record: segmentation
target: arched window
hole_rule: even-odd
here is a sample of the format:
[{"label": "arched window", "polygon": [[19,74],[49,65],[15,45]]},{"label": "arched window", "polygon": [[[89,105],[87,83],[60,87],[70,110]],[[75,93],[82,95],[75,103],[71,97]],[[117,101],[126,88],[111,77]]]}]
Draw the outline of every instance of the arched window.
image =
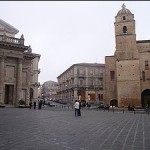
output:
[{"label": "arched window", "polygon": [[127,33],[127,27],[125,26],[123,26],[123,33]]},{"label": "arched window", "polygon": [[149,64],[147,60],[145,62],[145,70],[148,70],[149,68]]},{"label": "arched window", "polygon": [[127,17],[123,16],[123,20],[127,19],[125,18]]}]

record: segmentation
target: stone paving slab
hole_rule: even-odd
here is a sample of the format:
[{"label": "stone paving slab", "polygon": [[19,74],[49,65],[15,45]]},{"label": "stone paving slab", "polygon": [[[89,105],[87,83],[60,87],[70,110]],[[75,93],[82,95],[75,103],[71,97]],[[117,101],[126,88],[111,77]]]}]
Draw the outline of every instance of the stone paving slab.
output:
[{"label": "stone paving slab", "polygon": [[81,117],[74,117],[74,110],[60,109],[60,110],[48,107],[41,110],[36,109],[20,108],[0,108],[0,150],[150,150],[150,115],[144,114],[124,113],[90,110],[84,109],[81,111],[82,115]]}]

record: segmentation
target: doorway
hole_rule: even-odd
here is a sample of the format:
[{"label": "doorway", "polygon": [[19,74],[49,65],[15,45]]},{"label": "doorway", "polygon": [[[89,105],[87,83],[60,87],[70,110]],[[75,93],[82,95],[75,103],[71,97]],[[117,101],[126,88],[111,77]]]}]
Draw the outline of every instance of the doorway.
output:
[{"label": "doorway", "polygon": [[147,89],[143,91],[141,95],[141,104],[144,109],[148,103],[149,105],[150,103],[150,89]]},{"label": "doorway", "polygon": [[14,87],[14,85],[5,85],[5,101],[4,99],[5,103],[6,104],[8,104],[12,105],[13,103]]},{"label": "doorway", "polygon": [[113,106],[118,107],[118,101],[116,99],[113,99],[110,101],[110,105]]}]

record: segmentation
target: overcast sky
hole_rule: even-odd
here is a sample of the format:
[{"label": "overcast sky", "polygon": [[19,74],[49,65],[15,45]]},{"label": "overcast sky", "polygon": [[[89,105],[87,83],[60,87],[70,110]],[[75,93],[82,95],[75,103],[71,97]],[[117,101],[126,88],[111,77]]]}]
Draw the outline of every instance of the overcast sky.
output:
[{"label": "overcast sky", "polygon": [[115,40],[114,27],[115,17],[117,13],[121,8],[122,4],[125,3],[126,7],[133,13],[136,21],[136,34],[137,40],[150,40],[150,2],[148,1],[19,1],[0,1],[0,18],[5,21],[19,30],[19,33],[15,36],[19,39],[21,34],[24,34],[25,41],[25,45],[27,46],[31,45],[32,51],[34,53],[41,54],[39,65],[41,72],[39,76],[39,82],[43,83],[48,80],[57,81],[57,77],[73,64],[78,63],[105,63],[105,56],[110,56],[114,54],[115,48]]}]

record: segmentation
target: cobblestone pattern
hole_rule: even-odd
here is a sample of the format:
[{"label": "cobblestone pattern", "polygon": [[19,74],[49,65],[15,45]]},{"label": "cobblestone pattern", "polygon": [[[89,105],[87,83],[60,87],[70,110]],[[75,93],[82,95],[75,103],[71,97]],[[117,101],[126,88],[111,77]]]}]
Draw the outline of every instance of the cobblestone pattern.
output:
[{"label": "cobblestone pattern", "polygon": [[116,113],[104,111],[88,110],[82,110],[82,117],[74,117],[74,110],[60,110],[52,108],[48,108],[40,110],[29,109],[25,108],[0,108],[0,150],[150,150],[150,115],[145,114],[123,113],[116,112]]}]

